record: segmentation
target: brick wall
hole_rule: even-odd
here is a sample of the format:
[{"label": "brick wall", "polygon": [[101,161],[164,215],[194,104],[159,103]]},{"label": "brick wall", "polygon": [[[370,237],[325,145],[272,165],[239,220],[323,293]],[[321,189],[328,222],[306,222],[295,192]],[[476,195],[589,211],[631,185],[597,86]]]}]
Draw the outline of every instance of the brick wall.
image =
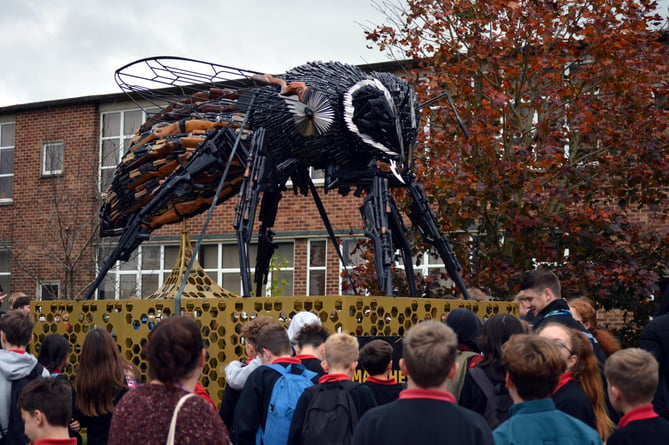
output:
[{"label": "brick wall", "polygon": [[[50,105],[18,112],[14,115],[16,124],[14,164],[14,196],[12,204],[0,206],[0,242],[11,247],[11,291],[22,291],[31,295],[36,292],[38,280],[60,282],[63,293],[65,280],[64,263],[67,249],[71,255],[80,254],[81,258],[76,268],[75,292],[80,291],[94,278],[94,257],[96,243],[86,244],[95,231],[89,224],[96,222],[100,203],[97,197],[97,162],[99,150],[100,117],[98,104],[93,102],[68,105]],[[324,226],[311,196],[294,195],[293,190],[287,190],[281,199],[275,225],[276,239],[295,239],[294,294],[301,295],[306,293],[308,238],[327,238]],[[321,192],[321,198],[334,227],[342,233],[361,233],[362,223],[358,210],[363,198],[343,197],[335,192],[325,194]],[[217,207],[207,231],[208,239],[234,239],[233,221],[237,198],[233,198]],[[41,172],[42,143],[55,140],[64,141],[64,173],[57,177],[42,177]],[[339,290],[339,260],[329,240],[327,246],[327,263],[326,294],[337,294]],[[161,228],[153,233],[152,239],[178,242],[180,224]],[[193,243],[202,229],[206,213],[187,221]],[[62,244],[66,238],[72,241],[72,247],[66,249]],[[254,227],[257,234],[259,220]]]},{"label": "brick wall", "polygon": [[[93,263],[90,249],[84,247],[95,229],[91,224],[98,222],[90,218],[97,213],[96,189],[98,141],[98,125],[99,117],[96,104],[86,104],[73,106],[55,107],[20,113],[15,116],[14,182],[13,203],[0,207],[0,241],[11,244],[11,290],[33,294],[37,288],[37,278],[43,281],[60,281],[63,290],[65,278],[64,270],[67,256],[73,257],[83,251],[76,268],[82,271],[75,276],[75,288],[84,286],[90,279]],[[48,141],[62,141],[64,145],[64,170],[61,176],[46,177],[41,176],[42,144]]]}]

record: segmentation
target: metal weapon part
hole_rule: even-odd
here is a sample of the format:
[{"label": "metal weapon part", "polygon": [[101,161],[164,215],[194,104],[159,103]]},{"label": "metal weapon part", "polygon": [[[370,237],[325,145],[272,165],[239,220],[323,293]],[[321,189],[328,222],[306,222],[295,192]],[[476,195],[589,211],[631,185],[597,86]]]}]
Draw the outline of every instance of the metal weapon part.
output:
[{"label": "metal weapon part", "polygon": [[101,236],[121,236],[116,248],[111,252],[85,298],[90,298],[116,260],[125,260],[156,228],[191,217],[237,196],[234,226],[238,240],[243,296],[251,296],[249,248],[258,205],[260,223],[255,274],[256,295],[260,295],[269,273],[270,260],[275,248],[273,227],[282,193],[291,179],[294,191],[307,195],[310,189],[333,243],[342,259],[338,244],[309,175],[309,168],[325,170],[325,192],[336,190],[342,194],[366,195],[360,211],[365,224],[365,235],[372,240],[379,283],[388,296],[393,294],[390,270],[397,248],[402,256],[411,295],[417,296],[407,231],[390,190],[397,187],[406,188],[412,200],[408,217],[440,255],[452,280],[467,299],[468,292],[460,274],[461,268],[447,239],[441,234],[422,188],[416,184],[412,168],[412,152],[415,146],[419,109],[414,91],[406,81],[388,73],[366,73],[356,67],[335,62],[306,64],[276,76],[183,58],[163,57],[138,60],[116,71],[117,82],[141,108],[154,112],[138,131],[117,168],[101,209]]}]

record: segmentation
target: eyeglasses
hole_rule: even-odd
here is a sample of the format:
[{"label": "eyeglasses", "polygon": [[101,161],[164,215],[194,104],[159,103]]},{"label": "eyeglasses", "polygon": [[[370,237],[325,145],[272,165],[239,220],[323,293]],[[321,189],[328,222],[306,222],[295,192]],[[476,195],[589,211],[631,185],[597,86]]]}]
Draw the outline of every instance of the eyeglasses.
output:
[{"label": "eyeglasses", "polygon": [[574,355],[573,351],[569,348],[563,343],[559,341],[556,340],[555,343],[559,348],[564,349],[568,351],[570,355]]}]

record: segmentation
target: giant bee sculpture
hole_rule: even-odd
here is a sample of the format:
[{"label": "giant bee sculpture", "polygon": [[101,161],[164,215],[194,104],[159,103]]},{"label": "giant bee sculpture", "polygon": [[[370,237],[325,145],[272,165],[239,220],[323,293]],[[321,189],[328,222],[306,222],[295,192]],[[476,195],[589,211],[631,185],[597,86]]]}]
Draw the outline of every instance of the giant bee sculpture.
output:
[{"label": "giant bee sculpture", "polygon": [[101,210],[101,236],[121,236],[117,245],[106,260],[85,298],[90,298],[116,260],[126,261],[134,250],[158,228],[196,215],[237,196],[234,226],[238,239],[243,296],[251,295],[249,248],[257,209],[260,202],[258,248],[255,272],[256,296],[266,282],[274,247],[272,230],[281,196],[289,179],[296,192],[311,193],[340,258],[341,251],[308,169],[322,169],[325,173],[325,190],[365,197],[360,208],[366,235],[372,240],[379,283],[387,295],[392,295],[391,269],[397,248],[401,253],[411,296],[416,296],[411,250],[403,221],[389,188],[405,187],[411,199],[408,217],[441,257],[452,280],[467,299],[468,293],[460,274],[461,268],[448,241],[439,231],[425,195],[416,181],[412,169],[412,152],[415,145],[419,115],[415,92],[406,81],[388,73],[366,73],[356,67],[340,63],[308,63],[276,76],[183,58],[163,57],[138,60],[116,71],[117,82],[141,107],[160,107],[138,130],[116,170]]}]

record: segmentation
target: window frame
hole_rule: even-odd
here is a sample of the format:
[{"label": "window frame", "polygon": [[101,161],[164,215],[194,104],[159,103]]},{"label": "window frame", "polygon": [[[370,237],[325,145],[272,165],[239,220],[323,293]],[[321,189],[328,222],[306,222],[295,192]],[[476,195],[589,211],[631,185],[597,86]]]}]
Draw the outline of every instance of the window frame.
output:
[{"label": "window frame", "polygon": [[[65,144],[63,140],[51,140],[42,142],[42,149],[41,176],[44,177],[62,176],[64,168],[64,156]],[[60,163],[59,168],[53,169],[47,169],[47,150],[54,147],[60,147],[59,151],[60,157]]]},{"label": "window frame", "polygon": [[[13,121],[8,121],[6,122],[0,122],[0,160],[6,152],[11,151],[12,157],[12,166],[11,173],[0,173],[0,179],[5,178],[10,178],[11,182],[9,197],[0,197],[0,204],[6,204],[13,203],[13,179],[15,174],[14,167],[15,141],[16,127],[16,123]],[[9,127],[13,127],[13,132],[11,139],[13,143],[12,145],[2,145],[2,133]]]},{"label": "window frame", "polygon": [[[327,267],[328,239],[318,239],[309,239],[307,249],[307,261],[306,292],[307,296],[319,296],[327,294]],[[323,243],[324,252],[323,257],[324,262],[322,266],[312,266],[311,262],[312,254],[312,243]],[[314,293],[311,289],[311,276],[312,272],[324,272],[323,293]]]},{"label": "window frame", "polygon": [[[37,284],[37,293],[39,301],[49,301],[56,300],[60,299],[61,295],[61,284],[59,280],[47,280],[45,281],[39,281]],[[45,298],[45,294],[44,291],[49,287],[54,287],[55,285],[56,290],[56,294],[54,298]]]},{"label": "window frame", "polygon": [[[130,146],[130,141],[137,131],[146,120],[149,113],[142,108],[129,106],[128,108],[106,110],[99,113],[100,122],[99,141],[98,185],[101,197],[105,196],[107,189],[110,184],[103,184],[104,172],[109,170],[113,174],[126,151]],[[105,117],[115,114],[119,114],[117,130],[119,134],[115,134],[105,136],[106,129],[105,124]],[[105,143],[110,142],[117,142],[116,153],[116,162],[108,165],[105,164]],[[139,127],[132,129],[126,129],[126,113],[141,113]]]},{"label": "window frame", "polygon": [[[158,282],[156,290],[160,289],[171,272],[174,266],[172,259],[166,261],[166,249],[176,249],[178,255],[179,243],[175,242],[141,244],[126,262],[118,261],[108,272],[100,288],[96,291],[95,298],[100,300],[100,291],[106,283],[111,285],[112,289],[104,291],[104,299],[112,299],[117,300],[133,298],[144,299],[143,292],[144,281],[143,276],[158,275]],[[215,262],[214,267],[210,264],[204,264],[199,253],[198,261],[203,269],[213,280],[224,288],[222,279],[224,274],[234,273],[239,281],[239,292],[235,289],[227,289],[236,293],[241,293],[241,277],[239,268],[223,268],[223,246],[236,246],[234,242],[228,241],[208,242],[202,245],[200,249],[216,247],[216,258],[208,261]],[[291,294],[294,290],[295,282],[295,239],[277,240],[277,244],[291,244],[293,257],[289,259],[289,265],[280,267],[280,272],[290,274],[292,280],[290,284]],[[158,269],[143,267],[145,249],[160,247]],[[97,264],[102,264],[113,245],[105,244],[98,247],[97,255],[98,259]],[[123,280],[133,281],[129,277],[134,277],[133,293],[122,295],[122,284]],[[267,285],[262,296],[271,296],[273,275],[275,270],[271,265]],[[250,264],[254,265],[255,261],[251,253]],[[251,266],[251,274],[255,273],[255,268]],[[255,245],[252,243],[251,251],[252,253]]]}]

